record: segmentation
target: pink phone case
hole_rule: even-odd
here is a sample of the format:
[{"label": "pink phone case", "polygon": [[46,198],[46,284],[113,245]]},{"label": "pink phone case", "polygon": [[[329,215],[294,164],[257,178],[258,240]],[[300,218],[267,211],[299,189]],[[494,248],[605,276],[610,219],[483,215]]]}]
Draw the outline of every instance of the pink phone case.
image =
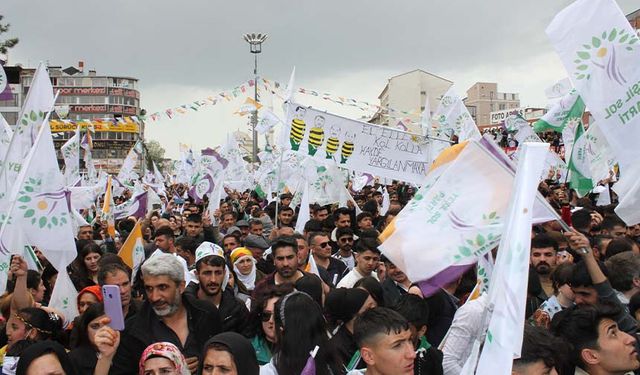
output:
[{"label": "pink phone case", "polygon": [[108,324],[112,329],[120,331],[124,330],[124,326],[125,328],[119,287],[116,285],[105,285],[102,287],[102,291],[104,303],[104,309],[105,313],[112,321]]}]

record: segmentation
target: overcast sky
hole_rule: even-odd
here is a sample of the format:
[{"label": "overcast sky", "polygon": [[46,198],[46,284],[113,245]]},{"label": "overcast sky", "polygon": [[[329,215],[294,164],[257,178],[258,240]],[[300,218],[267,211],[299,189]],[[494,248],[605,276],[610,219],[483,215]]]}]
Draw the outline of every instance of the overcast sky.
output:
[{"label": "overcast sky", "polygon": [[[556,13],[571,2],[567,0],[421,0],[382,1],[360,0],[288,1],[281,0],[235,1],[192,0],[188,1],[145,0],[71,1],[2,0],[0,12],[11,25],[9,37],[18,36],[21,42],[9,53],[10,62],[32,67],[42,60],[65,67],[84,59],[86,69],[95,69],[99,74],[131,76],[140,79],[141,105],[150,113],[201,99],[244,82],[252,77],[253,60],[241,35],[248,32],[260,32],[270,34],[259,60],[260,75],[286,83],[292,67],[296,66],[296,86],[367,101],[376,102],[389,77],[415,69],[422,69],[454,81],[456,90],[462,95],[476,81],[498,82],[500,92],[519,92],[522,106],[546,106],[543,90],[566,75],[543,30]],[[178,142],[191,144],[197,149],[220,144],[229,130],[247,129],[246,120],[232,114],[243,100],[237,100],[172,119],[148,123],[146,137],[160,141],[170,158],[178,155]],[[297,95],[299,102],[354,118],[366,113],[303,95]],[[639,7],[637,0],[617,0],[626,15]]]}]

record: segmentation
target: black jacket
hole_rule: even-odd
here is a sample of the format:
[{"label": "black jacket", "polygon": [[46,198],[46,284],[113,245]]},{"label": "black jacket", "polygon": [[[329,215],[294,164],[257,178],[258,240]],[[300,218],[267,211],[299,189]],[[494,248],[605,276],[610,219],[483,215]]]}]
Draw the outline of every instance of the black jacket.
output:
[{"label": "black jacket", "polygon": [[401,296],[408,293],[396,284],[390,277],[386,277],[382,283],[382,287],[385,304],[385,306],[389,307],[393,307]]},{"label": "black jacket", "polygon": [[[222,324],[222,332],[233,331],[239,333],[241,333],[246,325],[249,313],[244,303],[240,300],[236,298],[231,288],[227,288],[222,293],[222,297],[218,311]],[[197,299],[197,292],[200,285],[196,283],[192,282],[185,288],[184,294],[191,296],[193,298]],[[204,302],[211,304],[207,301],[200,301]]]},{"label": "black jacket", "polygon": [[443,375],[443,368],[442,364],[443,360],[443,353],[435,347],[430,347],[427,349],[419,349],[418,353],[414,361],[414,375]]},{"label": "black jacket", "polygon": [[[121,340],[110,370],[111,375],[117,374],[138,375],[138,360],[148,345],[160,341],[172,341],[165,338],[155,337],[152,327],[154,322],[160,321],[149,302],[145,301],[139,312],[125,322],[125,329],[121,334]],[[188,312],[189,326],[189,339],[195,340],[195,344],[198,348],[197,353],[187,353],[187,357],[195,355],[200,357],[202,348],[207,340],[222,331],[222,326],[218,310],[209,303],[195,299],[183,293],[182,302]],[[182,344],[178,342],[171,342],[179,348],[182,348]]]},{"label": "black jacket", "polygon": [[433,295],[425,299],[429,305],[429,309],[428,328],[426,336],[429,343],[436,347],[440,345],[451,325],[455,314],[458,307],[451,296],[446,292],[442,288]]}]

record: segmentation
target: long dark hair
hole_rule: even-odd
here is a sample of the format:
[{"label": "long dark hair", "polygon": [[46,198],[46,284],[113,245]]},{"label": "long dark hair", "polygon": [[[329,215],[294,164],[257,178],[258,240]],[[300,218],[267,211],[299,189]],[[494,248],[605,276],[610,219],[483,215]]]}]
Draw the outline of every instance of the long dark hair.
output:
[{"label": "long dark hair", "polygon": [[89,339],[88,334],[88,327],[91,321],[101,316],[105,315],[104,308],[104,304],[100,302],[101,303],[95,303],[89,306],[81,316],[79,321],[77,333],[77,337],[72,338],[70,345],[72,349],[79,347],[91,347],[92,345]]},{"label": "long dark hair", "polygon": [[89,272],[84,262],[84,258],[91,253],[99,253],[102,257],[103,252],[99,245],[94,242],[90,242],[81,248],[80,249],[76,258],[71,265],[72,271],[75,277],[79,279],[89,279]]},{"label": "long dark hair", "polygon": [[314,348],[318,345],[319,349],[315,357],[316,375],[327,375],[331,373],[340,373],[340,366],[335,353],[329,343],[325,321],[320,306],[307,294],[300,292],[293,292],[279,299],[275,306],[275,324],[277,339],[276,350],[274,354],[274,363],[279,375],[299,375]]},{"label": "long dark hair", "polygon": [[247,327],[244,332],[244,336],[250,338],[257,336],[264,338],[264,333],[262,329],[262,324],[261,317],[268,300],[272,298],[279,298],[284,296],[293,291],[293,286],[290,284],[283,284],[279,285],[269,285],[258,291],[257,295],[251,302],[251,310],[247,320]]}]

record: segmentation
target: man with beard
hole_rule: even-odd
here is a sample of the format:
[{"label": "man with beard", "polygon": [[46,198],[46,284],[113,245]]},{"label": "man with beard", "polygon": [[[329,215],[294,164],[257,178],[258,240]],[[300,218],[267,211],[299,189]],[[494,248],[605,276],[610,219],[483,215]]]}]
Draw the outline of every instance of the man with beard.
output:
[{"label": "man with beard", "polygon": [[553,294],[553,285],[550,277],[552,272],[556,266],[556,257],[558,250],[558,243],[552,238],[545,234],[537,234],[531,241],[530,264],[535,271],[543,291],[539,296],[543,301]]},{"label": "man with beard", "polygon": [[[275,271],[262,279],[256,286],[253,292],[253,296],[257,296],[269,285],[295,284],[296,281],[305,275],[313,275],[299,270],[298,267],[298,259],[297,255],[298,247],[296,240],[292,237],[278,237],[271,245],[272,252]],[[318,277],[314,275],[312,277]]]},{"label": "man with beard", "polygon": [[352,251],[354,243],[356,237],[352,230],[348,226],[343,228],[338,228],[335,232],[336,241],[338,245],[338,251],[332,255],[333,257],[343,262],[350,271],[355,267],[355,257]]},{"label": "man with beard", "polygon": [[382,258],[388,275],[382,283],[383,294],[385,302],[385,306],[394,306],[399,299],[404,295],[408,293],[409,288],[412,284],[404,272],[397,267],[387,258],[383,256]]},{"label": "man with beard", "polygon": [[147,299],[137,314],[126,321],[125,329],[121,334],[120,344],[115,355],[110,374],[132,374],[137,372],[138,362],[147,345],[158,342],[170,342],[178,347],[185,357],[190,372],[196,372],[202,347],[208,339],[222,331],[222,325],[217,309],[211,304],[182,294],[185,288],[185,281],[182,266],[176,257],[170,254],[159,254],[145,261],[141,268],[143,282]]},{"label": "man with beard", "polygon": [[203,242],[196,250],[196,274],[198,282],[191,282],[186,288],[184,293],[198,300],[211,302],[218,310],[222,323],[222,331],[230,331],[241,332],[245,321],[248,315],[248,311],[243,303],[234,296],[233,288],[227,288],[228,277],[227,272],[226,263],[222,249],[217,245],[207,242]]},{"label": "man with beard", "polygon": [[279,227],[294,227],[293,222],[294,212],[293,208],[292,208],[288,206],[284,206],[279,209],[278,218],[278,223]]}]

